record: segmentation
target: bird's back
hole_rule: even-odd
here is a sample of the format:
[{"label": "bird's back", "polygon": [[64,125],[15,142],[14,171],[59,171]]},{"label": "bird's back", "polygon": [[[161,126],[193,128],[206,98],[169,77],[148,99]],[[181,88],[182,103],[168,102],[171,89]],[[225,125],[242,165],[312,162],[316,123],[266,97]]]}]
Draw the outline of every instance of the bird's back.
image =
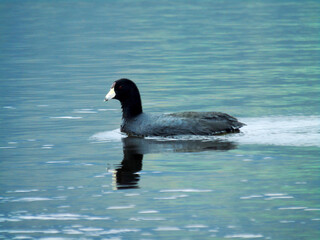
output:
[{"label": "bird's back", "polygon": [[162,136],[185,135],[215,135],[235,132],[239,132],[239,130],[244,124],[240,122],[235,118],[227,114],[219,112],[180,112],[182,113],[160,114],[147,114],[143,113],[132,119],[123,121],[121,128],[122,131],[130,135],[149,136]]}]

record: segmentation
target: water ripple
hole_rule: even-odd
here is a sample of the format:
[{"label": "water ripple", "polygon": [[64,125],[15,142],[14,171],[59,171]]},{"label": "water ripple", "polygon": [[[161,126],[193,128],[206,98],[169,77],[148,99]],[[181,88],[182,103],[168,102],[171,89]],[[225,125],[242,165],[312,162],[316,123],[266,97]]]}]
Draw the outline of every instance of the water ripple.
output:
[{"label": "water ripple", "polygon": [[45,220],[43,221],[51,220],[62,221],[60,220],[66,221],[85,220],[110,220],[110,217],[104,216],[92,216],[76,214],[68,213],[54,213],[52,214],[47,214],[33,215],[29,215],[19,216],[15,217],[15,219],[26,220]]},{"label": "water ripple", "polygon": [[173,227],[169,226],[171,227],[158,227],[153,230],[155,231],[178,231],[182,230],[178,227]]},{"label": "water ripple", "polygon": [[235,234],[231,235],[227,235],[223,237],[226,238],[241,238],[246,239],[257,238],[261,238],[265,237],[261,234]]},{"label": "water ripple", "polygon": [[193,193],[191,192],[195,193],[210,192],[212,192],[212,190],[202,189],[169,189],[167,190],[160,190],[160,192],[178,192]]},{"label": "water ripple", "polygon": [[111,210],[117,210],[128,209],[133,208],[136,206],[134,205],[125,205],[123,206],[111,206],[106,209]]}]

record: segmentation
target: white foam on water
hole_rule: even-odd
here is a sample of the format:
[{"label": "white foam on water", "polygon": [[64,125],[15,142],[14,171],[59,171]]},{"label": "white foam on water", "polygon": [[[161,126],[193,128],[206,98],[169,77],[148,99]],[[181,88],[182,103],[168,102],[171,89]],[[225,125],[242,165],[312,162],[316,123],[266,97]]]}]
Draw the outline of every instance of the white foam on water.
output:
[{"label": "white foam on water", "polygon": [[268,145],[291,146],[316,146],[320,147],[320,116],[273,116],[275,117],[253,118],[240,119],[241,121],[248,124],[241,129],[242,134],[226,135],[226,139],[235,141],[241,144],[259,144]]},{"label": "white foam on water", "polygon": [[90,140],[97,142],[119,142],[124,137],[126,137],[126,135],[120,132],[120,129],[116,129],[111,131],[106,131],[97,133],[90,137]]}]

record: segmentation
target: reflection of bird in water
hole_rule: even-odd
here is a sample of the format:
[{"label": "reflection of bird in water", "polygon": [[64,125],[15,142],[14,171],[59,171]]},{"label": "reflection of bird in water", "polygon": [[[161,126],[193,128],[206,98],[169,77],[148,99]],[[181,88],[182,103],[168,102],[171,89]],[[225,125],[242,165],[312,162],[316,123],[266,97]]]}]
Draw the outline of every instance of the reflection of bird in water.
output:
[{"label": "reflection of bird in water", "polygon": [[134,150],[129,150],[124,148],[123,151],[124,154],[123,159],[119,167],[115,170],[114,175],[116,179],[116,181],[117,189],[121,189],[138,188],[138,182],[140,178],[140,175],[136,173],[140,171],[141,171],[142,167],[143,154],[136,153]]},{"label": "reflection of bird in water", "polygon": [[116,189],[123,189],[138,188],[138,183],[140,179],[140,175],[136,172],[142,171],[142,162],[144,154],[153,153],[158,153],[171,151],[174,152],[197,152],[214,150],[215,151],[225,151],[237,148],[236,147],[236,144],[227,141],[215,140],[205,140],[207,141],[199,140],[164,140],[148,139],[137,137],[127,137],[122,139],[123,145],[123,159],[121,163],[114,173],[114,180]]}]

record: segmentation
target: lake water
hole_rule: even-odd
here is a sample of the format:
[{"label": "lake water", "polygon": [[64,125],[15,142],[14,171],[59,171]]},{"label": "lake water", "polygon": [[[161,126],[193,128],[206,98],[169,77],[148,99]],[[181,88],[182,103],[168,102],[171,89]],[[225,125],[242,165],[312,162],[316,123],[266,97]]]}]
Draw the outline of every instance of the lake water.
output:
[{"label": "lake water", "polygon": [[[0,239],[292,239],[320,239],[320,201],[320,107],[320,39],[320,2],[315,1],[163,1],[0,1],[0,119],[1,123],[0,154]],[[215,137],[190,136],[171,138],[128,138],[120,133],[121,110],[118,101],[102,102],[113,81],[124,77],[134,80],[141,90],[144,112],[219,111],[229,113],[248,125],[238,134]]]}]

